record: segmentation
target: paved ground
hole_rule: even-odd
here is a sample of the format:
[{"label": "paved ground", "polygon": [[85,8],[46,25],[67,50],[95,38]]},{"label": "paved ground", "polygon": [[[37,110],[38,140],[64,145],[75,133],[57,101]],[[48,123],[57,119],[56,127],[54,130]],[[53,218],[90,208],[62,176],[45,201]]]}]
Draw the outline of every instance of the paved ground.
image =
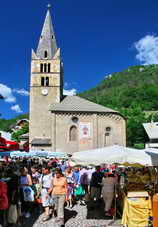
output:
[{"label": "paved ground", "polygon": [[[113,221],[112,219],[107,220],[105,216],[104,215],[103,204],[101,203],[99,207],[95,208],[92,210],[87,209],[87,206],[82,206],[78,204],[76,205],[71,209],[65,208],[65,227],[109,227],[111,226],[120,227],[120,220]],[[32,218],[26,219],[24,221],[21,226],[24,227],[57,227],[62,226],[55,222],[55,218],[52,218],[48,221],[44,223],[41,222],[43,214],[39,215],[38,211],[34,213],[32,216]]]}]

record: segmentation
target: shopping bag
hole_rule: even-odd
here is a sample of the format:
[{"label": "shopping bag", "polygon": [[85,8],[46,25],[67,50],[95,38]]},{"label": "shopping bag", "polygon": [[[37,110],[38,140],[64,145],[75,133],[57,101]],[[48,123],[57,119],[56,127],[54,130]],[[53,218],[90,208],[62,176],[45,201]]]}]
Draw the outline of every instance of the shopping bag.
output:
[{"label": "shopping bag", "polygon": [[23,187],[23,189],[24,201],[33,202],[34,200],[34,192],[30,186],[27,186]]},{"label": "shopping bag", "polygon": [[8,223],[11,224],[16,224],[17,222],[18,217],[17,206],[15,204],[11,204],[8,211]]},{"label": "shopping bag", "polygon": [[85,195],[85,191],[82,187],[81,185],[77,187],[76,187],[74,191],[75,196],[84,196]]}]

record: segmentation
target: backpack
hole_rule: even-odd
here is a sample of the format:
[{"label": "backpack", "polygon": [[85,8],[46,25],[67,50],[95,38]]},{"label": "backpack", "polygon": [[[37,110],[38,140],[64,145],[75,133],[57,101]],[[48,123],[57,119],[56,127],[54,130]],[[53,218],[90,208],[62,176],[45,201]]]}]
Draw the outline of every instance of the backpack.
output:
[{"label": "backpack", "polygon": [[8,192],[7,184],[5,182],[1,181],[0,182],[0,210],[4,210],[8,209],[8,199],[7,190]]}]

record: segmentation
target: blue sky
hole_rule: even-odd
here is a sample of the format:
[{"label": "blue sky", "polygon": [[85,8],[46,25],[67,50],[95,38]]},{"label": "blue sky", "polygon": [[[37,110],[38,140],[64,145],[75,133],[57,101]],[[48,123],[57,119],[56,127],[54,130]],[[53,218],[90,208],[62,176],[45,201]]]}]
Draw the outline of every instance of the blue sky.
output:
[{"label": "blue sky", "polygon": [[119,1],[117,0],[57,0],[29,0],[25,1],[15,0],[13,1],[2,1],[0,9],[0,48],[1,52],[0,59],[0,93],[5,94],[5,100],[0,100],[0,112],[3,118],[11,118],[16,116],[20,113],[27,113],[29,110],[29,98],[28,94],[29,88],[31,53],[31,48],[36,49],[43,24],[46,13],[46,4],[52,3],[52,18],[58,46],[61,50],[65,73],[64,75],[65,89],[71,92],[75,91],[80,92],[96,86],[106,75],[126,69],[129,66],[141,64],[154,64],[158,63],[158,0],[134,0],[130,1],[124,0]]}]

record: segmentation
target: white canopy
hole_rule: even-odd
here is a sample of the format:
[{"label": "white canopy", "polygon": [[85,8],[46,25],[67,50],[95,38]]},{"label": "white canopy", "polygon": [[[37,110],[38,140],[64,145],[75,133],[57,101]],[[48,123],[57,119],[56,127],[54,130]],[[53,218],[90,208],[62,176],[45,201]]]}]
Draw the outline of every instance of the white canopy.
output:
[{"label": "white canopy", "polygon": [[94,165],[99,165],[104,163],[109,164],[117,163],[122,164],[126,163],[133,164],[138,163],[142,165],[154,166],[152,165],[158,166],[158,154],[142,150],[135,149],[121,146],[117,145],[113,145],[113,146],[95,149],[86,151],[76,152],[72,155],[72,159],[76,164],[87,165],[93,164]]}]

